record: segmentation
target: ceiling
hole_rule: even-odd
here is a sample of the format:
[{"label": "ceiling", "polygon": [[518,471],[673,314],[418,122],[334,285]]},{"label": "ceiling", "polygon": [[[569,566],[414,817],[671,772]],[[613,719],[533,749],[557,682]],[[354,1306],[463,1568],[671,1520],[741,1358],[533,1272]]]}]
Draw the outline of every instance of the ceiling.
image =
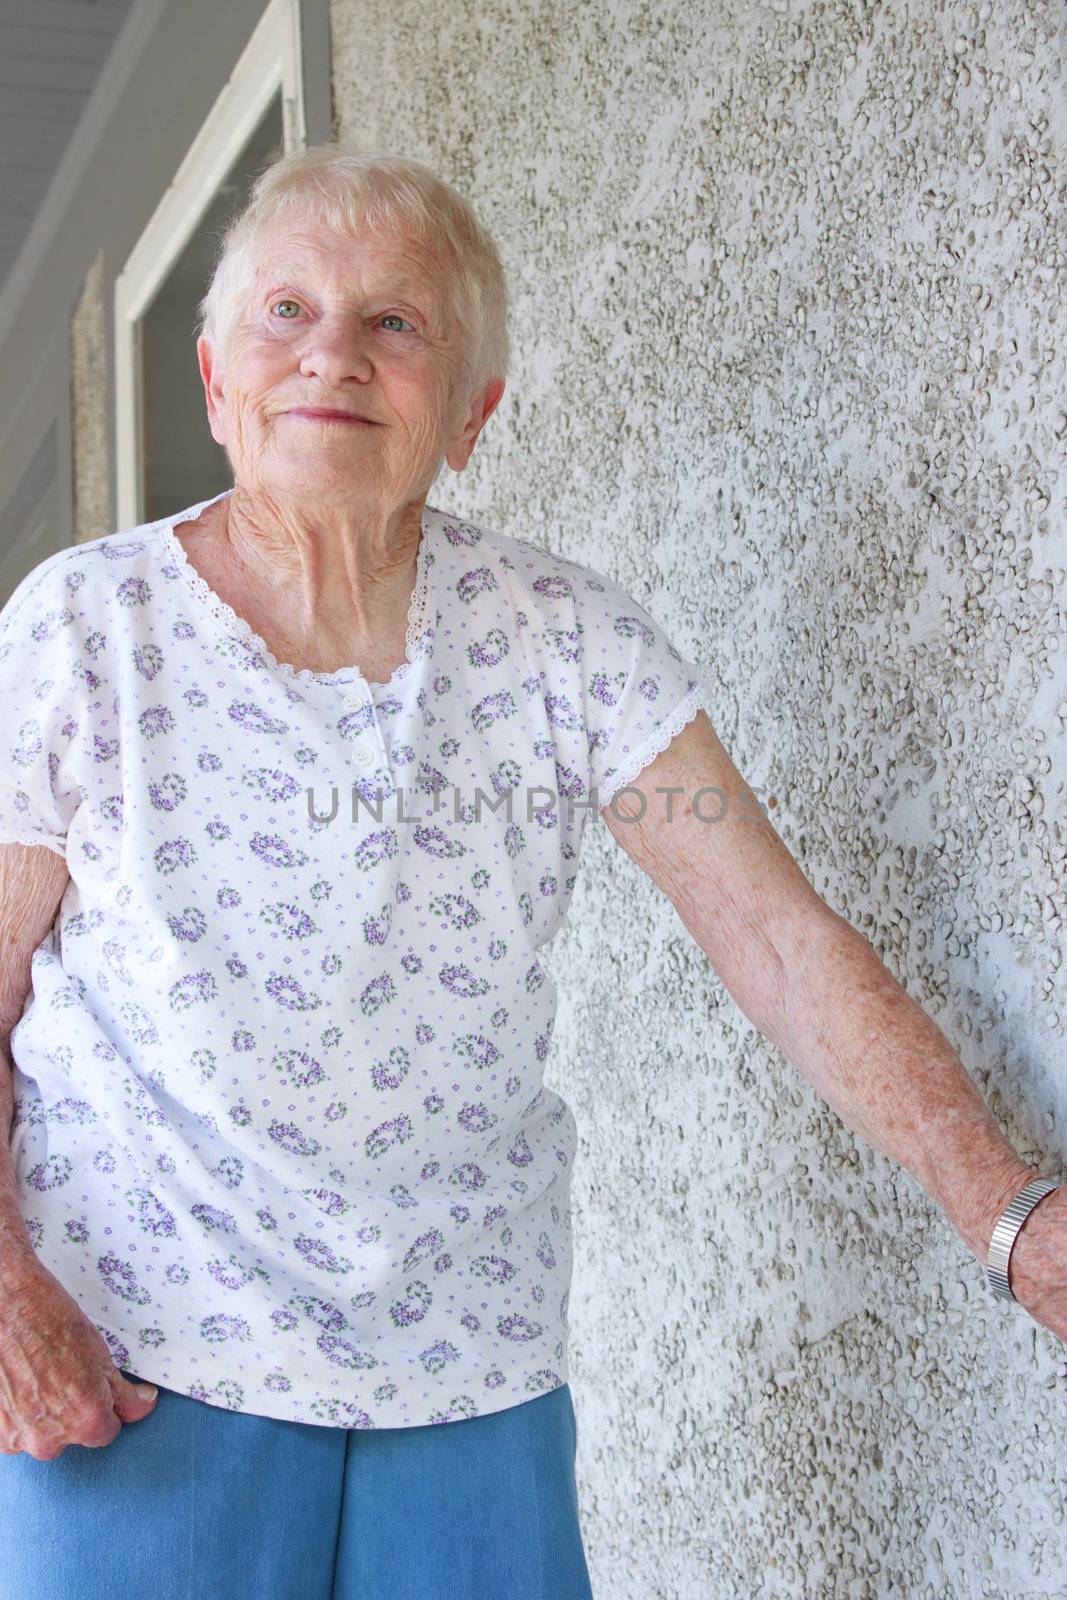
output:
[{"label": "ceiling", "polygon": [[0,287],[11,270],[119,32],[134,0],[0,0]]}]

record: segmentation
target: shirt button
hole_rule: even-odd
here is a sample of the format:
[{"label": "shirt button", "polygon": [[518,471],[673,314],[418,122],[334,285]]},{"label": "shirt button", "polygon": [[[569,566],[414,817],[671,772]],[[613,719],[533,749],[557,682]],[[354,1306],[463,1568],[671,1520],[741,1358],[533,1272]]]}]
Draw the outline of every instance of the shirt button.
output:
[{"label": "shirt button", "polygon": [[374,759],[373,754],[367,746],[363,745],[358,745],[353,748],[352,757],[355,764],[360,767],[366,767],[370,765]]}]

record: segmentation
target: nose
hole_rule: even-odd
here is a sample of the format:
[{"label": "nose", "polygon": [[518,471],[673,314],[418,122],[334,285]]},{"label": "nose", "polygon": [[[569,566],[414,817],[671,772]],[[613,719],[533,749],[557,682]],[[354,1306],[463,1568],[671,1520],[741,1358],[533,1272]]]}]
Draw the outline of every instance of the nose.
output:
[{"label": "nose", "polygon": [[303,377],[320,377],[325,384],[339,388],[347,382],[367,383],[373,377],[373,370],[368,338],[361,326],[346,319],[324,317],[313,326],[301,356],[300,370]]}]

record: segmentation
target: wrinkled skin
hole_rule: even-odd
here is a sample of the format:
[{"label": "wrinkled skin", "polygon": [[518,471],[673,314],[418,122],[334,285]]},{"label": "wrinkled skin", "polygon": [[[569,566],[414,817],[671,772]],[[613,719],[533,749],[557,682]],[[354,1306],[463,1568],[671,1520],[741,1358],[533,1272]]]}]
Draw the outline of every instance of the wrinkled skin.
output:
[{"label": "wrinkled skin", "polygon": [[[227,453],[234,476],[234,493],[202,514],[210,535],[212,571],[281,659],[324,665],[376,658],[403,624],[427,493],[443,463],[463,471],[485,423],[503,395],[504,381],[496,378],[471,393],[463,375],[468,338],[453,309],[454,265],[424,244],[401,233],[339,237],[313,217],[284,219],[259,242],[253,279],[215,349],[203,335],[197,349],[211,432]],[[295,415],[297,409],[336,409],[366,420],[340,422]]]},{"label": "wrinkled skin", "polygon": [[42,1266],[27,1271],[21,1284],[0,1299],[0,1452],[9,1455],[25,1452],[41,1460],[55,1459],[70,1443],[96,1448],[113,1442],[125,1424],[142,1420],[155,1406],[158,1395],[142,1399],[132,1383],[117,1370],[103,1336],[59,1282]]},{"label": "wrinkled skin", "polygon": [[22,1216],[8,1137],[12,1121],[13,1093],[9,1040],[29,990],[32,954],[51,928],[70,879],[65,859],[46,846],[0,843],[0,1125],[6,1132],[0,1147],[0,1452],[10,1455],[24,1452],[44,1461],[55,1458],[71,1443],[98,1446],[112,1442],[124,1424],[142,1420],[154,1406],[156,1397],[142,1398],[116,1368],[104,1338],[86,1314],[37,1257]]}]

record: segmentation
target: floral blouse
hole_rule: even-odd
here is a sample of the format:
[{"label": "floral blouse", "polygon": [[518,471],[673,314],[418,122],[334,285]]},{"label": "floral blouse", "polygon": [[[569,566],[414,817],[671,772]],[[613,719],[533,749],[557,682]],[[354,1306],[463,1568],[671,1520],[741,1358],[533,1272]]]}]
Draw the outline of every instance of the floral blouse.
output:
[{"label": "floral blouse", "polygon": [[507,1408],[567,1382],[567,1307],[571,1273],[570,1180],[577,1126],[567,1103],[542,1083],[556,1012],[556,987],[538,957],[569,909],[585,823],[711,699],[703,672],[681,656],[649,614],[608,577],[532,543],[424,508],[403,665],[384,684],[352,668],[320,673],[283,664],[190,565],[173,528],[215,501],[203,501],[176,516],[61,550],[32,569],[0,613],[0,695],[9,709],[0,743],[0,840],[45,845],[65,859],[70,876],[54,925],[32,955],[32,987],[11,1038],[15,1096],[11,1146],[24,1217],[38,1255],[101,1331],[119,1368],[223,1408],[324,1425],[371,1428],[447,1422]]}]

